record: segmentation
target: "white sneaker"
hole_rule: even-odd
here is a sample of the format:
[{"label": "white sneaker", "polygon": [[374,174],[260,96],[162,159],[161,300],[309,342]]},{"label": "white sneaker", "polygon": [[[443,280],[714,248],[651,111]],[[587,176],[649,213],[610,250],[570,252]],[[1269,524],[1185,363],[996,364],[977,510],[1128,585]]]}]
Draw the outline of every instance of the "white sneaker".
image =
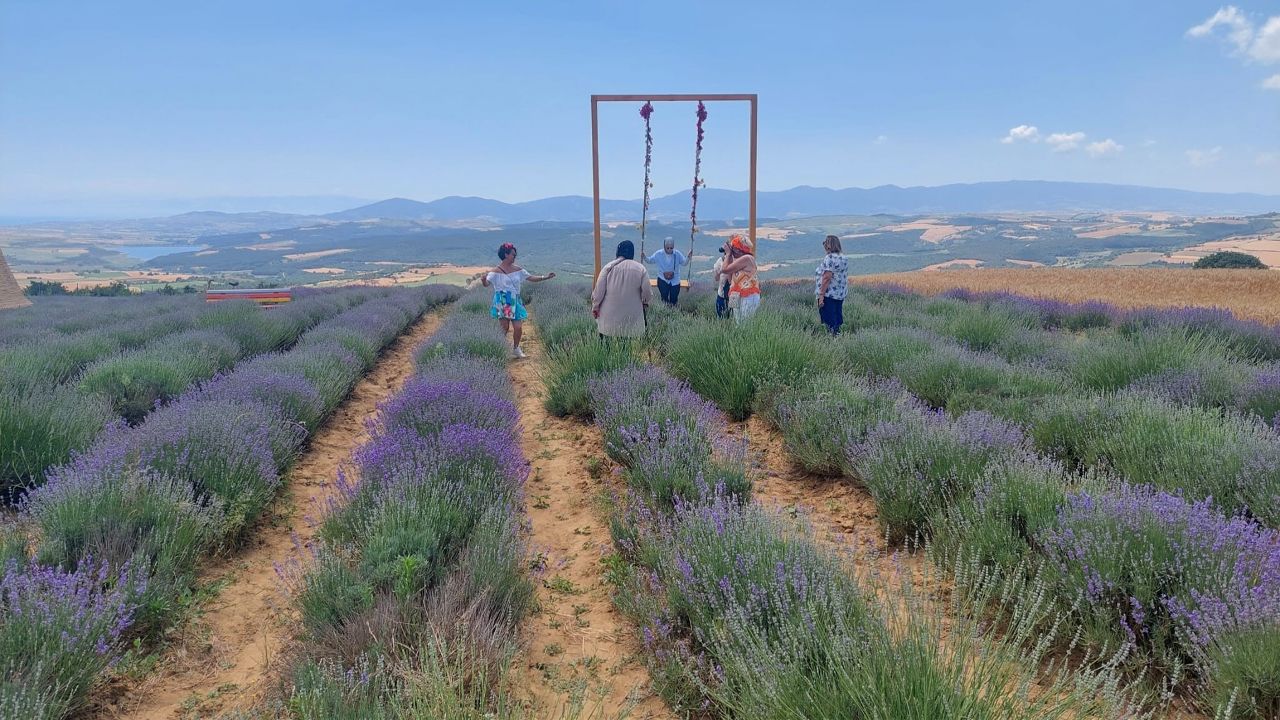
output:
[{"label": "white sneaker", "polygon": [[523,350],[519,346],[513,347],[512,357],[517,358],[523,358],[527,357]]}]

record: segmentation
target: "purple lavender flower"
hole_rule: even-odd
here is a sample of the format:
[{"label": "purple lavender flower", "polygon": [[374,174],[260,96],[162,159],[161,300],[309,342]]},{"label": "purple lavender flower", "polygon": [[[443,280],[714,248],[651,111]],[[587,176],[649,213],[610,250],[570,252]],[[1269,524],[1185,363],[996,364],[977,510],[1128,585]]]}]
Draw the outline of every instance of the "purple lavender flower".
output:
[{"label": "purple lavender flower", "polygon": [[126,567],[114,575],[106,565],[86,557],[77,571],[34,565],[22,567],[12,560],[0,569],[0,633],[5,637],[4,658],[8,682],[16,682],[44,695],[46,705],[55,716],[65,716],[82,707],[95,677],[118,658],[122,636],[135,611],[135,600],[145,589],[145,583]]},{"label": "purple lavender flower", "polygon": [[1192,502],[1153,487],[1122,485],[1102,493],[1076,492],[1068,495],[1054,527],[1042,531],[1036,540],[1050,560],[1064,598],[1080,592],[1086,601],[1085,612],[1090,621],[1103,628],[1109,622],[1124,635],[1126,625],[1148,650],[1190,644],[1189,650],[1202,649],[1226,633],[1242,629],[1280,624],[1280,535],[1243,517],[1225,517],[1209,499]]}]

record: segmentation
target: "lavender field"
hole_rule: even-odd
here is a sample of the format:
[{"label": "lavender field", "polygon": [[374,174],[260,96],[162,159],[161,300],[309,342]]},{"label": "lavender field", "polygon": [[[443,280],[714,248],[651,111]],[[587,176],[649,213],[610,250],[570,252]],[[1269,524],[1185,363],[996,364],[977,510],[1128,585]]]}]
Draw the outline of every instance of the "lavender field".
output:
[{"label": "lavender field", "polygon": [[[779,285],[765,290],[766,310],[740,327],[714,317],[712,298],[694,293],[678,309],[650,308],[649,333],[634,345],[605,347],[583,326],[572,298],[554,298],[538,314],[544,336],[558,337],[547,396],[549,410],[593,419],[626,487],[615,503],[617,605],[640,626],[654,687],[679,712],[718,717],[1280,717],[1280,442],[1275,394],[1280,331],[1212,309],[1136,310],[960,292],[932,299],[894,287],[855,288],[846,302],[843,334],[831,339],[820,326],[809,287]],[[736,426],[762,428],[751,440],[779,438],[791,465],[807,479],[845,485],[871,502],[880,539],[875,556],[827,541],[812,522],[751,493],[758,472]]]},{"label": "lavender field", "polygon": [[[620,343],[597,338],[582,286],[548,285],[531,294],[531,359],[513,364],[483,295],[442,288],[326,292],[297,301],[289,311],[202,307],[175,300],[114,306],[91,328],[58,304],[2,318],[0,349],[23,372],[5,376],[10,408],[0,417],[13,507],[4,525],[0,633],[0,717],[184,717],[393,718],[682,717],[705,718],[1277,718],[1280,704],[1280,331],[1211,309],[1145,311],[960,292],[931,298],[886,285],[852,290],[841,336],[824,333],[807,287],[766,286],[762,313],[740,326],[714,317],[712,299],[694,289],[678,308],[650,307],[647,336]],[[171,669],[201,593],[249,599],[241,580],[208,576],[211,557],[254,564],[275,558],[266,608],[278,607],[279,661],[251,666],[251,687],[216,685],[226,670]],[[182,373],[135,416],[88,379],[93,373],[148,376],[181,350],[218,362]],[[42,341],[80,348],[48,368],[32,361]],[[312,504],[281,514],[279,506],[322,473]],[[64,418],[91,417],[73,443],[54,436]],[[41,423],[29,420],[37,396],[66,403]],[[218,690],[184,697],[187,686]]]}]

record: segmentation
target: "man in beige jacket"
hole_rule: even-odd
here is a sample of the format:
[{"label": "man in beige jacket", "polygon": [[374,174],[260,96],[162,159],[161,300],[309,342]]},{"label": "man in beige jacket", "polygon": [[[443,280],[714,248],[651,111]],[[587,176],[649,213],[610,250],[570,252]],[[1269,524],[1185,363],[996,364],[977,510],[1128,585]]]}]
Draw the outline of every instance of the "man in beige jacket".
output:
[{"label": "man in beige jacket", "polygon": [[632,241],[623,241],[618,244],[615,259],[601,269],[592,294],[592,312],[597,321],[598,331],[602,337],[641,337],[645,331],[645,310],[651,298],[651,291],[646,268],[634,259],[635,250]]}]

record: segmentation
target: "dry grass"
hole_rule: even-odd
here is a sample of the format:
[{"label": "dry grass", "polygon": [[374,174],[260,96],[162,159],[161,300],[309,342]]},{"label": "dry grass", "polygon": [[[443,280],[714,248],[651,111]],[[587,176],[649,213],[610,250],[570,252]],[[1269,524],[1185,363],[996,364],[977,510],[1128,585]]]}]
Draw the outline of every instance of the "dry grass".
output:
[{"label": "dry grass", "polygon": [[1027,295],[1071,301],[1097,300],[1123,307],[1171,307],[1192,305],[1228,308],[1240,316],[1280,324],[1280,273],[1256,270],[1207,270],[1148,268],[1108,268],[1086,269],[1054,268],[986,269],[896,273],[852,277],[851,281],[862,283],[893,282],[931,295],[958,287],[978,291],[1009,291]]}]

